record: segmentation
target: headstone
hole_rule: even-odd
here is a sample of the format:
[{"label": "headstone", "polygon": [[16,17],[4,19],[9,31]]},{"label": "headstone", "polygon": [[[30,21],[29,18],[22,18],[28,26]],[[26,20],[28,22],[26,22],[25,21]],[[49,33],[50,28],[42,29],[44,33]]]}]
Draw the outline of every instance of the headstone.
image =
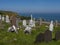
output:
[{"label": "headstone", "polygon": [[23,26],[26,27],[26,20],[23,20]]},{"label": "headstone", "polygon": [[3,15],[2,17],[2,21],[4,21],[5,20]]},{"label": "headstone", "polygon": [[58,25],[58,21],[56,19],[55,24],[57,28]]},{"label": "headstone", "polygon": [[8,32],[16,32],[18,34],[16,27],[13,25],[13,26],[8,28]]},{"label": "headstone", "polygon": [[39,43],[44,41],[44,34],[43,33],[39,33],[36,37],[34,44],[35,43]]},{"label": "headstone", "polygon": [[10,16],[6,15],[6,23],[9,23],[10,22],[9,17]]},{"label": "headstone", "polygon": [[52,32],[48,30],[46,30],[44,34],[44,41],[47,42],[51,41],[52,39]]},{"label": "headstone", "polygon": [[40,27],[42,24],[42,18],[40,18]]},{"label": "headstone", "polygon": [[32,19],[32,13],[31,15],[31,21]]},{"label": "headstone", "polygon": [[33,27],[37,26],[35,24],[35,17],[34,20]]},{"label": "headstone", "polygon": [[18,23],[19,21],[16,17],[16,27],[19,28],[19,27]]},{"label": "headstone", "polygon": [[31,19],[29,23],[29,26],[34,27],[35,26],[35,22],[32,18],[32,14],[31,17]]},{"label": "headstone", "polygon": [[1,19],[1,14],[0,16],[0,21]]},{"label": "headstone", "polygon": [[24,31],[24,33],[29,34],[31,34],[31,30],[32,28],[31,27],[27,25]]},{"label": "headstone", "polygon": [[16,27],[16,17],[15,16],[11,16],[10,19],[11,25],[15,25]]},{"label": "headstone", "polygon": [[12,32],[12,30],[16,32],[17,33],[18,33],[17,30],[16,19],[16,17],[15,16],[11,16],[10,21],[11,23],[11,27],[8,28],[8,33],[11,29]]},{"label": "headstone", "polygon": [[60,40],[60,31],[57,31],[55,35],[55,40]]},{"label": "headstone", "polygon": [[52,31],[53,31],[53,22],[52,20],[49,26],[49,30]]}]

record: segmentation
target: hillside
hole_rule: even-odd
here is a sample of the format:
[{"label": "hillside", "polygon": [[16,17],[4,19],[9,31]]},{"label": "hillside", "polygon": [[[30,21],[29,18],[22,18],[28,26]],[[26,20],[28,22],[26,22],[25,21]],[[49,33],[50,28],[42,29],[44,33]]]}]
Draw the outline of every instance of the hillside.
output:
[{"label": "hillside", "polygon": [[21,19],[21,20],[26,19],[26,20],[30,19],[30,17],[20,16],[21,15],[16,12],[10,11],[0,11],[0,14],[3,15],[15,16]]}]

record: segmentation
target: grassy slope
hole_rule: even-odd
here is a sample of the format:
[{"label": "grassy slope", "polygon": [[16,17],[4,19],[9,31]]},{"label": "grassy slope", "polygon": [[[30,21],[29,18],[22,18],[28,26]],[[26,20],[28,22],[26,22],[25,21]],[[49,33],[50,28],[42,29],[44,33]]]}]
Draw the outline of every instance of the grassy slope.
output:
[{"label": "grassy slope", "polygon": [[[60,41],[53,41],[52,39],[52,41],[48,43],[44,42],[38,44],[34,44],[35,39],[37,34],[41,33],[39,32],[44,32],[46,29],[45,25],[40,26],[42,27],[36,28],[36,30],[34,30],[33,29],[32,34],[26,35],[24,34],[23,29],[21,29],[17,32],[19,32],[17,35],[14,31],[13,33],[11,32],[7,32],[7,29],[9,26],[10,25],[5,23],[5,25],[4,30],[0,29],[0,45],[60,45]],[[56,27],[58,28],[55,28],[53,33],[53,37],[54,39],[54,35],[56,30],[60,30],[60,27]],[[4,23],[3,22],[3,24],[4,24]]]}]

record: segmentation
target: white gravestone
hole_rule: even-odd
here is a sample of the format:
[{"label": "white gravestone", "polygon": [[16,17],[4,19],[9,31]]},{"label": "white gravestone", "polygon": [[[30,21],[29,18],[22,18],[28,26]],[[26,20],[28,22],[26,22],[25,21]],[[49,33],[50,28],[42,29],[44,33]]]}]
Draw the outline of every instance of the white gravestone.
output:
[{"label": "white gravestone", "polygon": [[18,34],[16,27],[13,25],[13,26],[8,28],[8,32],[12,32],[13,31],[17,33]]},{"label": "white gravestone", "polygon": [[23,20],[23,26],[26,27],[26,20]]},{"label": "white gravestone", "polygon": [[52,31],[53,31],[53,22],[52,20],[49,26],[49,30]]},{"label": "white gravestone", "polygon": [[34,27],[35,27],[35,22],[36,21],[32,20],[32,16],[31,14],[31,19],[29,23],[29,26]]},{"label": "white gravestone", "polygon": [[4,16],[2,16],[2,21],[4,21]]},{"label": "white gravestone", "polygon": [[6,15],[6,22],[9,23],[10,22],[9,17],[10,16]]},{"label": "white gravestone", "polygon": [[0,16],[0,21],[1,19],[1,14]]},{"label": "white gravestone", "polygon": [[31,33],[31,29],[33,29],[29,26],[26,26],[25,30],[23,31],[26,33],[32,34]]},{"label": "white gravestone", "polygon": [[35,27],[35,17],[34,20],[33,26]]}]

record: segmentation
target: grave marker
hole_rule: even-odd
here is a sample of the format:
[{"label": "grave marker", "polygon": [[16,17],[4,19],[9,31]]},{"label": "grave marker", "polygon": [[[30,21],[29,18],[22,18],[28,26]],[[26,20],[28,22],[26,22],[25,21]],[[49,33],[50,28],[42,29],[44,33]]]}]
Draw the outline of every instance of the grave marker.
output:
[{"label": "grave marker", "polygon": [[44,34],[43,33],[39,33],[36,37],[34,44],[35,43],[39,43],[44,41]]},{"label": "grave marker", "polygon": [[6,15],[6,23],[9,23],[10,22],[9,17],[10,16]]},{"label": "grave marker", "polygon": [[60,31],[57,31],[55,35],[55,40],[60,40]]},{"label": "grave marker", "polygon": [[47,42],[51,41],[52,39],[52,32],[48,30],[46,30],[44,34],[44,41]]},{"label": "grave marker", "polygon": [[49,30],[52,31],[53,31],[53,22],[52,20],[49,26]]},{"label": "grave marker", "polygon": [[26,20],[23,20],[23,26],[26,27]]}]

